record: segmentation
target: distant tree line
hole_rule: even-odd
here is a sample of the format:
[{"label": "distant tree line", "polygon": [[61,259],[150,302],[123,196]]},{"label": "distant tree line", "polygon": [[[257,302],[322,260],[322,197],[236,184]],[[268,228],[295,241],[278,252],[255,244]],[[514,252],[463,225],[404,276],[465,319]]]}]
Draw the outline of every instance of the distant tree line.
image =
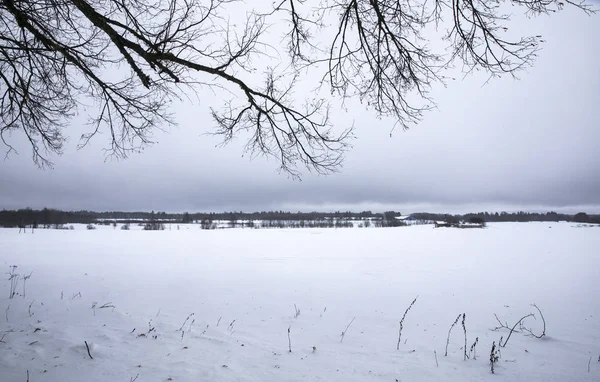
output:
[{"label": "distant tree line", "polygon": [[[122,223],[135,223],[142,220],[150,222],[157,227],[161,227],[160,223],[168,222],[177,223],[197,223],[210,228],[214,221],[253,221],[274,222],[264,226],[276,226],[278,222],[286,221],[305,222],[314,221],[326,222],[330,220],[339,222],[346,220],[372,220],[374,226],[400,226],[405,224],[395,218],[402,214],[395,211],[388,211],[381,213],[375,213],[371,211],[353,212],[348,211],[324,212],[303,212],[267,211],[247,213],[243,212],[201,213],[131,212],[125,212],[113,211],[109,212],[79,211],[65,211],[45,208],[41,210],[27,208],[16,210],[0,210],[0,225],[5,227],[32,226],[43,228],[50,228],[51,226],[77,223],[84,224],[89,224],[112,221],[118,221]],[[600,224],[600,215],[589,215],[583,212],[572,215],[553,212],[541,213],[533,213],[520,211],[515,213],[499,212],[492,213],[486,212],[472,213],[461,215],[426,213],[417,213],[410,215],[417,220],[426,221],[444,221],[454,223],[465,221],[500,222],[521,222],[540,221],[549,222],[564,221]]]},{"label": "distant tree line", "polygon": [[574,215],[557,213],[555,212],[535,213],[519,211],[514,213],[502,212],[496,212],[492,213],[486,212],[470,213],[462,215],[458,214],[454,215],[450,214],[428,213],[417,213],[410,215],[414,218],[420,220],[443,221],[451,223],[457,223],[462,221],[471,222],[553,222],[564,221],[584,223],[593,223],[600,224],[600,215],[588,215],[587,213],[581,212]]},{"label": "distant tree line", "polygon": [[332,219],[341,220],[360,220],[368,218],[379,220],[387,220],[392,222],[394,217],[401,216],[401,212],[391,211],[380,213],[374,213],[370,211],[357,212],[303,212],[269,211],[246,213],[241,211],[237,212],[207,213],[196,213],[136,212],[111,211],[107,212],[79,211],[64,211],[45,208],[41,210],[25,209],[15,210],[0,210],[0,225],[6,227],[16,227],[23,224],[28,225],[34,224],[42,226],[60,224],[74,223],[89,224],[109,220],[114,220],[124,223],[134,223],[141,220],[154,222],[193,223],[209,224],[214,221],[260,220],[265,221],[312,221]]},{"label": "distant tree line", "polygon": [[48,227],[55,225],[61,225],[69,223],[75,223],[88,224],[96,221],[96,213],[88,211],[63,211],[45,208],[41,210],[34,210],[28,208],[17,210],[0,210],[0,225],[7,227],[17,227],[21,225],[26,225],[38,227]]}]

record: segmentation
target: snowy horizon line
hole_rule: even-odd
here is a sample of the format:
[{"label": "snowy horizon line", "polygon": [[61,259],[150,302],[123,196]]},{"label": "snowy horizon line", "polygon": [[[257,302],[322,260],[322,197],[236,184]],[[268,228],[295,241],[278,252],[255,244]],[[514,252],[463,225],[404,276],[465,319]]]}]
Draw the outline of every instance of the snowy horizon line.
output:
[{"label": "snowy horizon line", "polygon": [[300,209],[280,208],[248,210],[236,209],[211,210],[205,211],[180,210],[176,211],[156,210],[120,210],[66,209],[50,207],[36,208],[30,207],[12,208],[1,208],[0,212],[29,210],[36,211],[48,210],[67,213],[71,213],[86,212],[96,214],[108,214],[112,213],[121,214],[150,214],[181,215],[185,214],[196,215],[201,215],[212,214],[216,215],[227,214],[243,214],[248,215],[266,213],[301,214],[329,214],[342,213],[359,214],[369,212],[373,214],[382,214],[388,212],[394,212],[398,213],[402,216],[409,216],[415,214],[458,215],[469,215],[486,214],[493,215],[506,213],[511,214],[523,213],[528,214],[543,214],[545,215],[553,213],[560,215],[574,215],[580,213],[585,213],[589,215],[599,215],[600,211],[597,206],[591,206],[587,209],[583,206],[579,206],[584,208],[563,207],[542,209],[534,207],[530,209],[525,209],[516,207],[508,209],[479,209],[463,210],[469,212],[452,212],[448,210],[443,211],[435,209],[429,210],[417,210],[407,213],[402,213],[401,209],[396,208],[378,209],[308,209]]}]

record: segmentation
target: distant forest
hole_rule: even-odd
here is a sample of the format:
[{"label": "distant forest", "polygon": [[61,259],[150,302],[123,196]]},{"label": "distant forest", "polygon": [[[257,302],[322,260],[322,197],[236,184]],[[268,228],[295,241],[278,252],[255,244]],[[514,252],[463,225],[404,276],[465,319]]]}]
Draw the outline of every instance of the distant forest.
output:
[{"label": "distant forest", "polygon": [[470,221],[479,218],[486,222],[553,222],[564,221],[584,223],[600,223],[600,215],[589,215],[583,212],[575,214],[562,214],[554,212],[540,213],[533,213],[520,211],[515,213],[501,212],[496,212],[492,213],[486,212],[470,213],[462,215],[441,214],[429,213],[419,213],[411,214],[415,219],[422,220],[444,221],[453,223],[457,223],[463,221]]},{"label": "distant forest", "polygon": [[160,221],[178,223],[187,223],[213,221],[261,220],[266,221],[292,221],[337,219],[360,220],[370,218],[381,220],[386,219],[392,219],[397,216],[401,216],[401,212],[389,211],[382,213],[375,213],[368,211],[358,213],[352,212],[300,212],[268,211],[247,213],[243,212],[197,213],[135,212],[121,212],[117,211],[107,212],[79,211],[64,211],[53,209],[34,210],[28,208],[16,210],[0,210],[0,226],[9,227],[16,227],[20,225],[56,225],[77,223],[88,224],[109,221],[117,221],[123,223],[133,223],[141,220],[150,221]]},{"label": "distant forest", "polygon": [[[17,227],[21,225],[29,225],[42,226],[78,223],[87,224],[110,221],[117,221],[122,223],[135,222],[140,220],[185,223],[201,222],[223,220],[227,221],[248,220],[277,221],[314,221],[331,219],[342,220],[361,220],[370,219],[391,221],[396,217],[401,216],[401,212],[391,211],[376,213],[370,211],[356,212],[300,212],[268,211],[247,213],[243,212],[199,213],[131,212],[122,212],[64,211],[46,208],[41,210],[25,209],[15,210],[0,210],[0,226],[9,227]],[[481,219],[486,222],[525,222],[536,221],[551,222],[564,221],[600,224],[600,215],[589,215],[582,212],[572,215],[553,212],[541,213],[520,212],[515,213],[501,212],[490,213],[486,212],[472,213],[461,215],[426,213],[419,213],[411,214],[412,219],[424,221],[443,221],[455,223],[477,219]]]}]

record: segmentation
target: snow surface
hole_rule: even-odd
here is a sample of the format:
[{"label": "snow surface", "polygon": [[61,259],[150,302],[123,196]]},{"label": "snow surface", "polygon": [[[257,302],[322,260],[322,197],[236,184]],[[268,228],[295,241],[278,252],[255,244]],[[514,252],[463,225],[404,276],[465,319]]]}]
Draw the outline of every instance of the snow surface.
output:
[{"label": "snow surface", "polygon": [[[17,229],[0,229],[0,266],[8,273],[10,265],[17,265],[16,273],[28,275],[24,299],[21,282],[16,289],[19,294],[10,300],[8,275],[0,280],[0,382],[19,382],[42,381],[228,381],[600,381],[600,251],[600,228],[563,223],[498,223],[481,230],[435,229],[430,225],[393,228],[363,229],[202,230],[196,225],[181,226],[182,230],[162,231],[121,230],[102,226],[90,232],[80,225],[73,231],[42,230],[20,235]],[[509,331],[492,329],[498,325],[493,313],[511,326],[521,317],[533,311],[538,319],[527,318],[524,323],[536,333],[541,333],[542,322],[531,303],[540,306],[547,323],[546,338],[536,339],[515,332],[503,349],[494,375],[489,368],[490,347]],[[460,324],[452,330],[447,358],[444,354],[448,330],[458,314],[465,312],[468,348],[478,336],[477,359],[463,360],[464,335]],[[418,299],[403,321],[400,349],[396,350],[400,318],[416,295]],[[289,327],[292,352],[287,351]],[[295,318],[294,303],[301,313]],[[90,345],[91,360],[84,341]]]}]

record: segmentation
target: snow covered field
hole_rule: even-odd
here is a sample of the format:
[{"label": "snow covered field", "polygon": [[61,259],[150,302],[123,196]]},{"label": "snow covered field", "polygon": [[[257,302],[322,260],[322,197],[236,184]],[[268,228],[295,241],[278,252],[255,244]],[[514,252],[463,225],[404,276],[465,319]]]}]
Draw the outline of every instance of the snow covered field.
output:
[{"label": "snow covered field", "polygon": [[[18,234],[18,229],[0,229],[0,382],[14,382],[37,381],[352,381],[600,381],[600,227],[578,227],[570,223],[499,223],[482,230],[434,229],[431,225],[378,229],[200,230],[197,225],[170,231],[123,231],[104,226],[90,232],[78,225],[74,231],[38,230],[33,234]],[[542,333],[542,321],[532,303],[539,305],[547,322],[546,335],[542,340],[513,332],[497,363],[495,375],[490,373],[491,344],[508,335],[508,330],[491,331],[498,325],[493,313],[511,326],[528,313],[537,313],[523,322],[536,334]],[[448,356],[444,356],[448,331],[459,313],[466,313],[467,348],[478,338],[475,359],[463,360],[464,333],[460,321],[451,333]],[[7,273],[12,264],[21,276],[34,272],[26,282],[25,299],[21,279],[11,300]],[[397,351],[399,321],[416,295],[418,299],[404,319],[400,346]],[[91,360],[84,341],[89,345]]]}]

